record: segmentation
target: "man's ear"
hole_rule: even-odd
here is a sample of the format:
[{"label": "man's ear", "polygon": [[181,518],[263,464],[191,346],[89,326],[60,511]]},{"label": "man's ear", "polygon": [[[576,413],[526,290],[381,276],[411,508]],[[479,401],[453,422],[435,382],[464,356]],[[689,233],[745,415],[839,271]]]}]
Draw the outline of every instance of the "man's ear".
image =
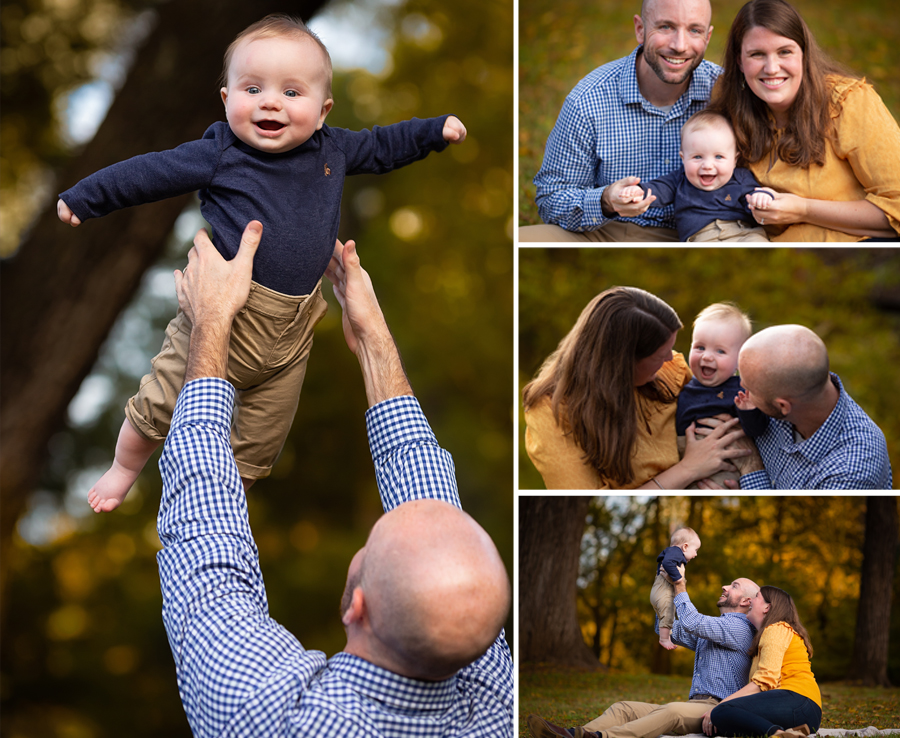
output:
[{"label": "man's ear", "polygon": [[639,15],[635,15],[633,21],[634,19],[634,25],[635,35],[637,40],[639,44],[644,44],[644,23],[642,17]]},{"label": "man's ear", "polygon": [[774,398],[773,404],[786,416],[790,414],[792,410],[792,403],[790,400],[781,398]]},{"label": "man's ear", "polygon": [[342,616],[342,623],[347,627],[354,623],[360,624],[367,616],[365,599],[362,587],[356,586],[353,592],[350,603]]}]

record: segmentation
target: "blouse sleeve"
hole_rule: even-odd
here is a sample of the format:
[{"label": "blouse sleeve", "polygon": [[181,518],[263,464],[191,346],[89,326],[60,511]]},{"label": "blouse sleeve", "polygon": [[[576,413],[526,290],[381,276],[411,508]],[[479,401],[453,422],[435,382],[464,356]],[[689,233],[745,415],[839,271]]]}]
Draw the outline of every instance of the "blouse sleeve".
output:
[{"label": "blouse sleeve", "polygon": [[781,681],[784,655],[793,638],[794,632],[790,626],[783,622],[779,622],[767,627],[761,636],[759,642],[759,658],[756,671],[751,676],[750,681],[756,684],[763,691],[777,688]]},{"label": "blouse sleeve", "polygon": [[891,227],[900,234],[900,167],[895,166],[900,159],[900,128],[880,97],[870,85],[863,80],[856,80],[847,86],[841,85],[835,88],[837,107],[834,115],[837,138],[835,145],[835,153],[848,161],[866,193],[866,199],[886,213]]},{"label": "blouse sleeve", "polygon": [[583,451],[575,442],[571,434],[565,434],[553,416],[549,400],[541,400],[525,414],[526,426],[525,439],[525,447],[529,457],[541,475],[548,490],[565,489],[597,489],[612,488],[599,475],[595,469],[585,462]]}]

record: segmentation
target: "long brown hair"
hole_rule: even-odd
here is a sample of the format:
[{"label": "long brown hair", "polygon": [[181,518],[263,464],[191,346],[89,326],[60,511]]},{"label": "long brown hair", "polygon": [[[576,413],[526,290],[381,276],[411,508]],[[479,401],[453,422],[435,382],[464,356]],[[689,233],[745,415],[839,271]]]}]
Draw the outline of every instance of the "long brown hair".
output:
[{"label": "long brown hair", "polygon": [[624,484],[633,481],[632,458],[639,414],[635,391],[652,401],[671,403],[677,400],[676,392],[658,379],[635,389],[634,382],[635,364],[659,350],[682,325],[675,311],[662,300],[643,290],[631,287],[613,287],[597,296],[584,308],[575,325],[543,364],[535,379],[524,388],[523,399],[526,411],[549,395],[555,420],[574,440],[584,452],[586,461],[605,476]]},{"label": "long brown hair", "polygon": [[765,600],[770,606],[752,642],[749,652],[751,656],[757,655],[759,648],[759,643],[762,633],[769,625],[773,625],[779,622],[785,622],[800,636],[803,641],[810,659],[813,655],[813,649],[809,635],[800,621],[799,614],[793,601],[789,594],[777,587],[765,585],[760,588],[760,592]]},{"label": "long brown hair", "polygon": [[[742,164],[754,164],[773,152],[789,165],[808,169],[812,163],[824,166],[827,140],[833,137],[831,87],[826,77],[832,75],[856,77],[821,51],[809,29],[797,11],[784,0],[751,0],[740,9],[729,31],[723,65],[724,69],[713,89],[709,109],[731,119]],[[744,36],[754,27],[761,27],[797,43],[803,54],[803,78],[790,111],[788,126],[778,136],[775,124],[766,104],[747,87],[739,64]]]}]

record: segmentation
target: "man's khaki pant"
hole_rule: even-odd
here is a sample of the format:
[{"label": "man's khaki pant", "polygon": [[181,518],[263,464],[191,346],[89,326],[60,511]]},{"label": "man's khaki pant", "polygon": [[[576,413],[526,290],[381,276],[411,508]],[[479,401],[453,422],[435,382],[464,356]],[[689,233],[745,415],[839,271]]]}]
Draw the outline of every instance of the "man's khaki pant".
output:
[{"label": "man's khaki pant", "polygon": [[670,229],[655,227],[643,227],[630,222],[612,220],[607,222],[603,227],[590,231],[578,232],[568,231],[556,225],[544,224],[518,227],[518,239],[519,243],[550,242],[564,242],[587,243],[612,242],[678,241],[677,231]]},{"label": "man's khaki pant", "polygon": [[710,698],[702,700],[692,700],[688,702],[675,702],[662,705],[628,701],[618,702],[609,707],[602,715],[584,726],[586,730],[601,732],[603,738],[653,738],[665,734],[677,734],[702,733],[702,717],[719,703],[716,699]]}]

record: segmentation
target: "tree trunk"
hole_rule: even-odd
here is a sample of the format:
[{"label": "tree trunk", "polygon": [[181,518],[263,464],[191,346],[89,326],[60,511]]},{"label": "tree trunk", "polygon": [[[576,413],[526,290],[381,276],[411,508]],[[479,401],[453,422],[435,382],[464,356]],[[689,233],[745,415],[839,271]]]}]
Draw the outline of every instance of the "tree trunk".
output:
[{"label": "tree trunk", "polygon": [[[29,494],[36,484],[50,437],[63,423],[67,406],[98,357],[99,350],[116,319],[133,296],[145,271],[160,257],[176,219],[192,196],[186,196],[118,212],[73,230],[58,221],[54,197],[16,255],[0,267],[0,350],[4,359],[0,371],[0,436],[3,440],[0,462],[0,599],[4,594],[12,533]],[[62,191],[98,169],[138,154],[171,148],[199,137],[211,123],[225,116],[216,85],[226,47],[240,30],[268,13],[284,9],[284,3],[273,0],[196,0],[160,4],[157,25],[137,54],[126,81],[93,140],[59,177],[58,184]],[[303,0],[292,4],[291,12],[309,17],[325,0]]]},{"label": "tree trunk", "polygon": [[897,498],[892,496],[867,497],[866,517],[860,592],[851,671],[852,678],[861,680],[864,685],[890,687],[887,671],[891,603],[893,583],[898,551],[898,517]]},{"label": "tree trunk", "polygon": [[519,501],[519,658],[523,661],[546,662],[597,669],[599,664],[582,637],[576,610],[576,586],[582,537],[590,499],[586,497],[522,497]]}]

